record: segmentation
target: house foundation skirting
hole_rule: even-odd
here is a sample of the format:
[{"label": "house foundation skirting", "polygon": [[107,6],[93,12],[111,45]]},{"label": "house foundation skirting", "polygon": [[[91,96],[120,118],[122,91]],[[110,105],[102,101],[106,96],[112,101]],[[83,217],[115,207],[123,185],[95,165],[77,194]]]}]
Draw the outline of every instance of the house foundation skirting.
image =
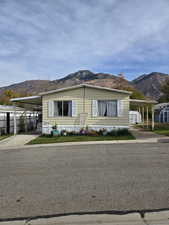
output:
[{"label": "house foundation skirting", "polygon": [[[120,129],[129,129],[129,126],[114,126],[98,125],[88,125],[87,127],[90,129],[97,130],[97,131],[104,128],[105,129],[108,131]],[[57,128],[60,132],[61,130],[74,131],[78,131],[76,132],[81,131],[79,130],[83,128],[83,126],[77,125],[58,125]],[[42,133],[45,134],[51,134],[52,129],[52,125],[43,125],[42,128]]]}]

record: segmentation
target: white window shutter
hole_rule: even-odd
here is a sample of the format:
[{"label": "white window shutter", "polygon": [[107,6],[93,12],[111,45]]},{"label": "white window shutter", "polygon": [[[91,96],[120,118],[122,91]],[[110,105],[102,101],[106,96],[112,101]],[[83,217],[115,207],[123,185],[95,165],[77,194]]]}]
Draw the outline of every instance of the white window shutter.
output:
[{"label": "white window shutter", "polygon": [[73,100],[72,103],[72,117],[76,117],[77,115],[76,103],[77,102]]},{"label": "white window shutter", "polygon": [[124,104],[122,100],[118,100],[117,103],[117,111],[118,117],[122,117],[124,113]]},{"label": "white window shutter", "polygon": [[54,101],[50,100],[48,103],[48,117],[54,117]]},{"label": "white window shutter", "polygon": [[98,101],[96,100],[92,100],[92,115],[93,117],[97,117],[98,115]]}]

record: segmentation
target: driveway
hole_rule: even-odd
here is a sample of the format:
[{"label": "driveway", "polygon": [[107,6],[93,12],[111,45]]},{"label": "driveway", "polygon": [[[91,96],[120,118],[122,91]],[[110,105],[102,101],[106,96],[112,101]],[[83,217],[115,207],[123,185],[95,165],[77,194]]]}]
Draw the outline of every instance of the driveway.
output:
[{"label": "driveway", "polygon": [[17,147],[22,146],[26,144],[37,137],[39,136],[37,135],[32,135],[20,134],[18,135],[14,135],[7,138],[1,141],[0,142],[0,149],[2,149],[6,147],[8,148],[9,147]]},{"label": "driveway", "polygon": [[133,128],[133,126],[130,130],[130,131],[137,140],[141,140],[152,139],[169,139],[167,136],[157,134],[151,131],[147,131],[141,130],[137,128]]},{"label": "driveway", "polygon": [[27,217],[62,214],[94,212],[121,211],[159,209],[169,208],[169,149],[168,144],[153,143],[149,144],[139,144],[93,145],[75,146],[35,148],[0,151],[0,219],[5,218]]}]

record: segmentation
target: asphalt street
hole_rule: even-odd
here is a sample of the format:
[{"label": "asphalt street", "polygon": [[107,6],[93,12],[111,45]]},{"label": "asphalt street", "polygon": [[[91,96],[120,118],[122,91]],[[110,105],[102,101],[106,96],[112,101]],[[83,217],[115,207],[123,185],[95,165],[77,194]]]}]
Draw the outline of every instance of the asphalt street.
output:
[{"label": "asphalt street", "polygon": [[10,150],[0,150],[0,219],[5,218],[28,217],[67,213],[107,211],[116,210],[118,211],[160,209],[169,208],[169,143],[150,144],[134,144],[86,145],[78,146],[30,148],[26,149]]}]

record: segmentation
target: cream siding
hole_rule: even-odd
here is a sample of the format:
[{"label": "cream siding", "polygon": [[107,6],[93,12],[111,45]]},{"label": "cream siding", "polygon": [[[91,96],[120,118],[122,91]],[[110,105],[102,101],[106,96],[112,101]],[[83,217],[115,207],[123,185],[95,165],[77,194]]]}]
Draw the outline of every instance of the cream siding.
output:
[{"label": "cream siding", "polygon": [[[128,126],[129,124],[129,95],[124,93],[120,93],[106,90],[92,88],[86,87],[80,87],[80,88],[69,90],[61,91],[63,92],[54,93],[43,96],[43,123],[46,124],[54,125],[56,123],[59,125],[79,125],[80,121],[80,114],[83,113],[87,113],[87,119],[85,124],[88,125],[122,126]],[[117,117],[93,117],[92,114],[92,100],[122,100],[124,105],[124,112],[123,116]],[[76,102],[77,117],[56,117],[54,118],[48,117],[48,102],[51,100],[72,100]]]},{"label": "cream siding", "polygon": [[[87,88],[86,95],[86,106],[85,108],[88,113],[88,117],[87,122],[88,125],[96,125],[119,126],[128,126],[129,116],[128,117],[129,105],[129,97],[128,95],[115,92],[108,91],[104,90],[100,90],[91,88]],[[121,117],[93,117],[92,114],[92,106],[91,101],[94,100],[123,100],[124,106],[124,115]]]}]

